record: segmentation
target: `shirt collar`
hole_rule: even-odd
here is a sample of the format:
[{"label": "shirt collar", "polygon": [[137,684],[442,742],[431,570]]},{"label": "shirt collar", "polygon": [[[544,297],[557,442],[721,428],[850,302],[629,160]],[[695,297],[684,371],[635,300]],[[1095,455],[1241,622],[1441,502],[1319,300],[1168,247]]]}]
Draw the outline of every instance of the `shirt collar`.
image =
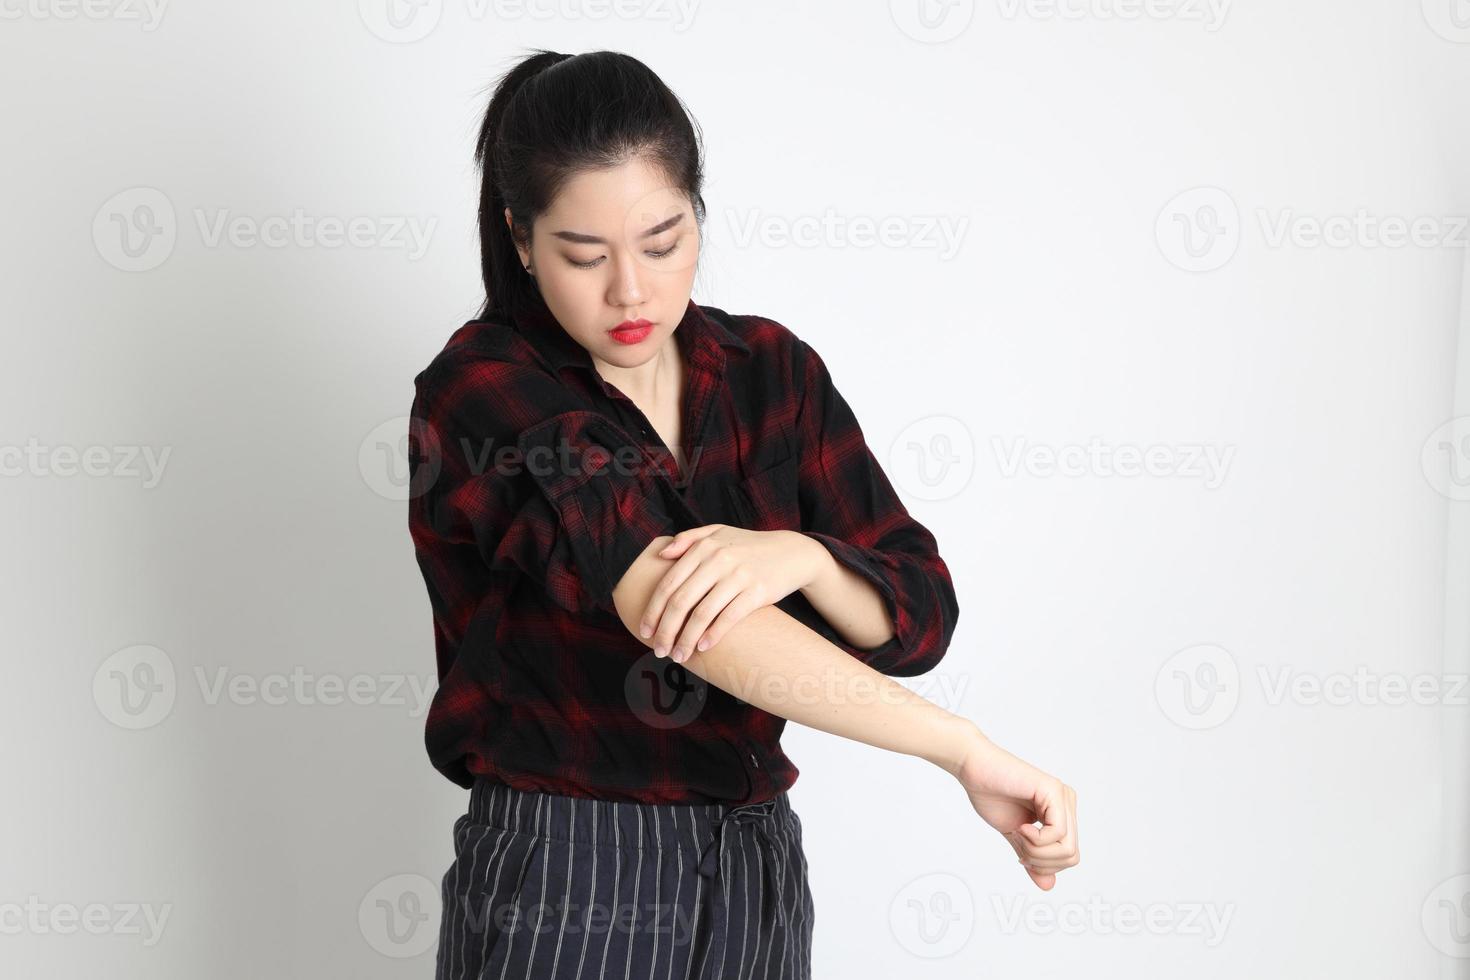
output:
[{"label": "shirt collar", "polygon": [[[538,296],[533,307],[512,317],[514,327],[557,372],[568,366],[577,366],[596,373],[589,352],[567,333]],[[719,320],[707,314],[691,298],[682,319],[675,329],[676,343],[695,365],[711,367],[722,374],[725,361],[724,347],[748,353],[749,345]]]}]

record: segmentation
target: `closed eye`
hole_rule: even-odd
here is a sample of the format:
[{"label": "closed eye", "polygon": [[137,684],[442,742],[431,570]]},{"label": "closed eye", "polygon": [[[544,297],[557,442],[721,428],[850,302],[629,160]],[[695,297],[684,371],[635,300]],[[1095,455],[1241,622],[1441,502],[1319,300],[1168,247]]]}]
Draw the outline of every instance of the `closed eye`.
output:
[{"label": "closed eye", "polygon": [[[679,248],[680,241],[676,240],[672,245],[662,251],[646,251],[645,254],[652,258],[659,259],[667,257]],[[587,262],[581,262],[568,258],[569,263],[580,269],[592,269],[601,264],[606,256],[599,256],[598,258]]]}]

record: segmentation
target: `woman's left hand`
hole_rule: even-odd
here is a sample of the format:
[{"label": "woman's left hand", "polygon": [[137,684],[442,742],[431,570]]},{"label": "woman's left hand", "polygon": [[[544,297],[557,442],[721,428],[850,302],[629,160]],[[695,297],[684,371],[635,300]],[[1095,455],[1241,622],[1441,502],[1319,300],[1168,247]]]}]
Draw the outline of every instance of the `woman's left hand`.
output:
[{"label": "woman's left hand", "polygon": [[652,641],[657,657],[671,655],[674,662],[685,662],[695,649],[706,650],[718,642],[734,625],[753,610],[774,603],[808,584],[815,572],[812,547],[823,547],[805,535],[791,530],[754,531],[723,524],[712,524],[681,531],[658,553],[660,557],[676,559],[655,588],[641,621],[642,636]]}]

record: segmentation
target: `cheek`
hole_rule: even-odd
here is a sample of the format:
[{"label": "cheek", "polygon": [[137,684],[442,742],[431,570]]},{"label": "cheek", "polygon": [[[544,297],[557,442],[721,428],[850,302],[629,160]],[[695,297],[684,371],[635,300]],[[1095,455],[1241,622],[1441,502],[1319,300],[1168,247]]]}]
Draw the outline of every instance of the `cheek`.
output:
[{"label": "cheek", "polygon": [[572,275],[559,271],[538,275],[538,287],[549,309],[565,330],[585,346],[600,333],[599,325],[607,318],[603,288],[593,285],[594,277],[573,268]]},{"label": "cheek", "polygon": [[565,324],[586,322],[590,312],[595,312],[604,291],[596,275],[568,266],[560,257],[546,263],[546,267],[538,266],[538,285],[549,306],[558,314],[558,319]]},{"label": "cheek", "polygon": [[692,283],[694,279],[700,250],[698,236],[690,235],[681,243],[679,249],[670,257],[671,265],[668,271],[671,277],[685,283]]}]

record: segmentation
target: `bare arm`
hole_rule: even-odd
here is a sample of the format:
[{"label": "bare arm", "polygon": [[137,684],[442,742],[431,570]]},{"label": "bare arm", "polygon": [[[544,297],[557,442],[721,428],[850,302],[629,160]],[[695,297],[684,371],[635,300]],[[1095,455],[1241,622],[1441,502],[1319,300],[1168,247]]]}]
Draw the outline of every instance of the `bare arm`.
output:
[{"label": "bare arm", "polygon": [[808,536],[793,532],[811,556],[807,580],[800,590],[816,610],[847,642],[858,648],[874,648],[888,642],[894,635],[894,625],[881,596],[869,580],[837,561],[828,549]]},{"label": "bare arm", "polygon": [[[1022,761],[988,739],[975,723],[946,711],[845,652],[774,605],[765,605],[747,614],[707,651],[693,650],[682,665],[702,679],[759,708],[804,725],[880,748],[927,760],[954,776],[965,790],[977,814],[1005,837],[1033,882],[1045,891],[1055,887],[1056,873],[1078,863],[1075,792],[1070,786]],[[611,596],[616,610],[629,633],[651,648],[655,641],[639,636],[639,624],[652,592],[674,560],[656,554],[674,538],[664,535],[654,538],[622,576]]]},{"label": "bare arm", "polygon": [[[803,725],[888,750],[925,759],[955,776],[965,755],[984,739],[978,726],[909,691],[903,685],[859,661],[777,607],[764,606],[748,614],[709,650],[692,652],[682,665],[708,682],[760,708]],[[616,610],[631,634],[637,637],[639,619],[656,584],[672,561],[656,555],[673,537],[657,537],[625,573],[612,594]]]}]

